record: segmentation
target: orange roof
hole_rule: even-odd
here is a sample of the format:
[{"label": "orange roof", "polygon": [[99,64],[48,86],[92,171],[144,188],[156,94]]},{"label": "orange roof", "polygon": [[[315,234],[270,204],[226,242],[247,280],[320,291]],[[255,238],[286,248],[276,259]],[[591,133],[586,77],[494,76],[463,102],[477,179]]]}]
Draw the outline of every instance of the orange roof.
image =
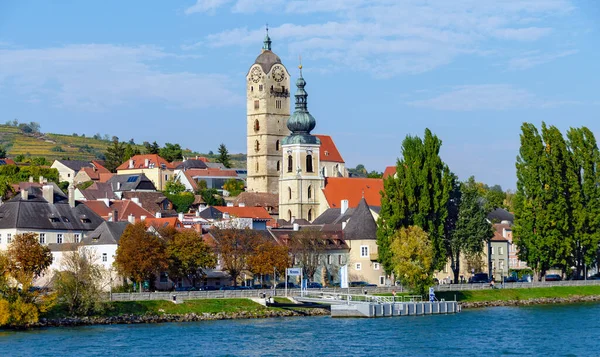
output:
[{"label": "orange roof", "polygon": [[130,214],[133,215],[137,221],[141,220],[141,216],[152,217],[152,213],[130,200],[118,200],[110,201],[108,207],[105,202],[100,200],[94,201],[85,201],[84,204],[104,219],[107,220],[112,217],[112,213],[115,209],[118,213],[118,221],[127,221]]},{"label": "orange roof", "polygon": [[183,226],[181,222],[179,221],[178,217],[170,217],[160,218],[150,217],[145,220],[146,224],[147,227],[154,226],[152,227],[158,228],[170,226],[172,226],[176,228],[182,228]]},{"label": "orange roof", "polygon": [[217,168],[210,168],[206,169],[189,169],[184,172],[191,177],[197,177],[218,176],[233,177],[237,177],[238,175],[235,170],[225,170]]},{"label": "orange roof", "polygon": [[[171,163],[170,163],[158,155],[156,154],[148,154],[146,155],[136,155],[127,160],[118,167],[117,166],[117,170],[138,169],[149,168],[153,167],[160,168],[162,164],[168,169],[174,169]],[[133,168],[130,164],[133,159]]]},{"label": "orange roof", "polygon": [[111,179],[115,174],[108,172],[110,173],[100,173],[99,176],[99,182],[104,183]]},{"label": "orange roof", "polygon": [[227,213],[233,216],[240,218],[246,218],[271,219],[271,217],[268,212],[264,207],[242,207],[236,206],[232,207],[224,206],[212,206],[223,213]]},{"label": "orange roof", "polygon": [[329,177],[325,179],[325,187],[323,192],[330,208],[339,208],[342,200],[347,199],[349,202],[349,207],[357,207],[363,195],[369,206],[380,206],[381,198],[380,192],[384,189],[382,179],[364,178],[339,178]]},{"label": "orange roof", "polygon": [[313,135],[318,137],[321,143],[320,150],[320,161],[337,162],[344,163],[344,161],[331,137],[327,135]]},{"label": "orange roof", "polygon": [[4,158],[0,159],[4,161],[6,165],[16,165],[16,163],[11,159],[7,158]]},{"label": "orange roof", "polygon": [[383,175],[383,179],[384,179],[390,176],[394,176],[396,173],[396,166],[387,166],[384,171]]}]

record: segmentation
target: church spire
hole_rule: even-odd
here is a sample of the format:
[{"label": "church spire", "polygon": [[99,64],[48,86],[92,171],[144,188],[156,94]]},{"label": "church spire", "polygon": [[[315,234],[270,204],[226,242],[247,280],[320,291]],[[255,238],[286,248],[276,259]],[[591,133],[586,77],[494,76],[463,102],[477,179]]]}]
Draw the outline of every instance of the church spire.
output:
[{"label": "church spire", "polygon": [[304,88],[306,83],[302,75],[302,66],[301,57],[299,57],[299,77],[296,82],[297,90],[295,96],[295,107],[296,111],[304,112],[308,112],[307,105],[307,97],[308,95]]},{"label": "church spire", "polygon": [[263,42],[263,51],[267,50],[270,51],[271,51],[271,43],[272,43],[268,33],[268,24],[266,24],[266,33],[265,38]]},{"label": "church spire", "polygon": [[300,75],[296,82],[297,90],[295,94],[295,111],[290,117],[287,123],[287,127],[291,131],[290,135],[283,140],[283,144],[320,144],[319,138],[310,134],[316,125],[316,120],[309,112],[307,108],[307,99],[308,95],[304,88],[305,88],[306,83],[302,75],[302,65],[298,65]]}]

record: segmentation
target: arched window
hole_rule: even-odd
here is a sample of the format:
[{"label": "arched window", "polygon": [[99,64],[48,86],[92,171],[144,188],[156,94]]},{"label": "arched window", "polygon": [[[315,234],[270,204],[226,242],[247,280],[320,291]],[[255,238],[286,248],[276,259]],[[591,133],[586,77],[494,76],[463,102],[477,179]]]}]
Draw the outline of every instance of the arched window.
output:
[{"label": "arched window", "polygon": [[288,155],[288,165],[287,172],[292,172],[293,170],[293,165],[292,156],[290,155]]},{"label": "arched window", "polygon": [[255,120],[254,125],[254,131],[259,131],[260,127],[259,121],[257,120]]},{"label": "arched window", "polygon": [[255,143],[255,150],[257,153],[260,149],[260,144],[258,140],[256,140]]},{"label": "arched window", "polygon": [[312,186],[309,186],[308,189],[307,196],[308,194],[308,199],[311,199],[312,197]]},{"label": "arched window", "polygon": [[291,187],[288,187],[288,197],[291,201],[292,197],[292,191]]},{"label": "arched window", "polygon": [[258,174],[259,170],[259,163],[257,162],[255,166],[255,170]]},{"label": "arched window", "polygon": [[280,142],[278,139],[275,144],[275,148],[277,152],[278,151],[280,150]]},{"label": "arched window", "polygon": [[313,172],[313,165],[312,154],[311,156],[310,154],[306,156],[306,172]]},{"label": "arched window", "polygon": [[308,221],[312,221],[312,209],[309,209],[308,212]]},{"label": "arched window", "polygon": [[251,92],[253,92],[253,86],[251,86]]},{"label": "arched window", "polygon": [[292,214],[291,210],[288,210],[288,221],[290,221],[291,223],[292,218]]},{"label": "arched window", "polygon": [[280,170],[280,161],[277,161],[276,166],[277,171],[279,172]]}]

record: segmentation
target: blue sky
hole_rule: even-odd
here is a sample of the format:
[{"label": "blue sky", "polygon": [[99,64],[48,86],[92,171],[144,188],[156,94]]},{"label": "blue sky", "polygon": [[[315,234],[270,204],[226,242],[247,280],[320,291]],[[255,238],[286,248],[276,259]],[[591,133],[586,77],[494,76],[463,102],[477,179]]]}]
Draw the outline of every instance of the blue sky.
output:
[{"label": "blue sky", "polygon": [[298,55],[302,54],[310,111],[318,121],[315,133],[331,134],[350,168],[362,162],[368,169],[382,171],[386,165],[393,165],[401,152],[401,141],[407,134],[421,135],[427,126],[443,140],[442,157],[462,180],[474,175],[481,182],[515,188],[515,158],[518,152],[520,124],[525,121],[555,125],[564,130],[572,126],[587,126],[600,137],[600,48],[599,44],[600,2],[589,0],[305,0],[73,1],[19,1],[0,2],[0,120],[38,121],[47,132],[118,135],[123,140],[175,142],[194,150],[208,152],[224,142],[232,152],[245,152],[245,74],[260,51],[265,25],[268,21],[274,49],[295,78]]}]

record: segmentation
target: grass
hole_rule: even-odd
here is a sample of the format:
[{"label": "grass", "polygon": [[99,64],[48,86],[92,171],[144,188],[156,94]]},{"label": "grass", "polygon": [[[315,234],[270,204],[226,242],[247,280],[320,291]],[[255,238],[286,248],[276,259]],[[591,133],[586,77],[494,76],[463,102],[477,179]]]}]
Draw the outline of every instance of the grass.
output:
[{"label": "grass", "polygon": [[[533,288],[507,289],[490,289],[463,291],[435,292],[438,299],[454,300],[456,296],[457,301],[466,302],[498,301],[519,300],[526,300],[542,298],[566,298],[576,296],[585,296],[600,295],[600,286],[565,286],[561,287]],[[392,294],[383,294],[388,296]]]}]

